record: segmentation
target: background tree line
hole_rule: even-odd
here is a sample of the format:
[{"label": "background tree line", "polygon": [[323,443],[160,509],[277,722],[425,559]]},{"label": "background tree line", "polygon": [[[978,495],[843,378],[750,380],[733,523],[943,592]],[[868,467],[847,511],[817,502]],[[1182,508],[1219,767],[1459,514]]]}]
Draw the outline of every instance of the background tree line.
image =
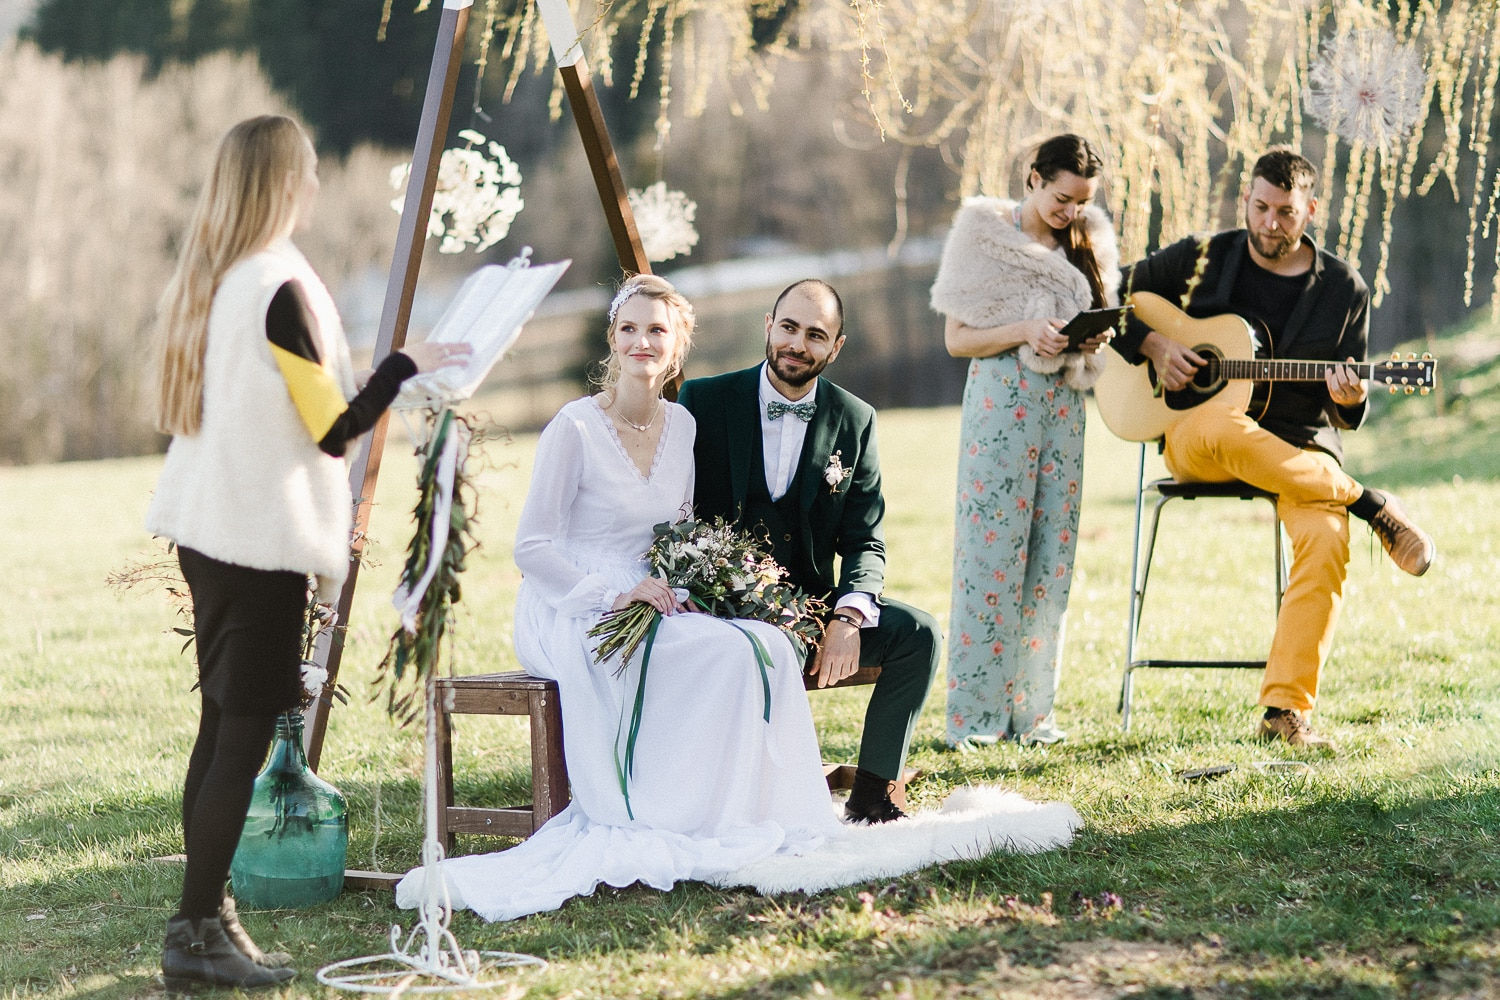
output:
[{"label": "background tree line", "polygon": [[[0,319],[13,346],[13,362],[0,376],[0,462],[26,462],[128,454],[162,446],[147,422],[142,380],[150,314],[215,141],[233,120],[267,110],[288,109],[310,123],[319,145],[324,191],[313,227],[302,242],[350,317],[377,312],[396,227],[388,170],[409,158],[437,27],[437,14],[406,0],[321,0],[40,0],[18,43],[0,52],[0,230],[11,250],[0,270]],[[660,178],[697,201],[700,241],[688,264],[882,246],[896,237],[939,236],[955,208],[959,175],[942,150],[882,142],[859,92],[858,72],[830,57],[781,63],[763,109],[673,116],[669,143],[655,141],[654,72],[644,73],[641,100],[628,95],[638,39],[623,31],[610,43],[617,76],[599,90],[628,184],[641,188]],[[557,105],[550,65],[510,81],[499,68],[498,37],[483,80],[476,72],[485,3],[475,4],[452,129],[476,128],[504,144],[523,169],[526,209],[489,258],[503,260],[528,243],[544,258],[573,257],[564,287],[598,289],[619,276],[574,127]],[[909,265],[850,285],[862,290],[850,312],[880,351],[881,370],[859,371],[859,351],[840,363],[842,378],[883,405],[955,401],[962,372],[941,350],[941,327],[925,309],[926,271]],[[1376,313],[1373,346],[1383,346],[1455,320],[1460,314],[1463,209],[1441,190],[1400,209],[1394,291]],[[724,314],[719,333],[742,340],[762,304],[758,298]],[[483,261],[440,257],[429,248],[423,275],[460,275]],[[770,18],[761,27],[768,38],[782,26]],[[559,352],[575,372],[577,350]],[[521,0],[500,0],[502,15]]]}]

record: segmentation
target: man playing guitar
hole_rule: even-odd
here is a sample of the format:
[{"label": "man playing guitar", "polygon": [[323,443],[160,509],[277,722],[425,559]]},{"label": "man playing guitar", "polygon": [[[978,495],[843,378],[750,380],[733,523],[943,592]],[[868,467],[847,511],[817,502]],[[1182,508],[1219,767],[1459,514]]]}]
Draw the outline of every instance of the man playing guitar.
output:
[{"label": "man playing guitar", "polygon": [[[1433,561],[1436,546],[1389,492],[1363,486],[1343,471],[1340,429],[1357,429],[1368,412],[1368,388],[1349,363],[1364,360],[1368,328],[1369,288],[1350,264],[1317,246],[1305,232],[1317,209],[1315,167],[1288,147],[1270,149],[1255,163],[1245,200],[1245,228],[1177,241],[1126,270],[1121,296],[1141,290],[1161,295],[1197,318],[1231,312],[1248,318],[1267,331],[1277,356],[1330,360],[1324,380],[1279,385],[1257,420],[1213,398],[1184,412],[1164,433],[1164,460],[1178,480],[1210,482],[1241,480],[1278,495],[1278,513],[1292,542],[1293,558],[1258,702],[1266,709],[1257,736],[1298,746],[1331,749],[1331,742],[1311,730],[1306,717],[1314,706],[1320,670],[1328,652],[1340,609],[1349,553],[1348,513],[1367,521],[1394,562],[1407,573],[1421,576]],[[1189,348],[1133,320],[1129,330],[1111,343],[1128,362],[1151,361],[1160,384],[1170,391],[1185,387],[1206,360]]]}]

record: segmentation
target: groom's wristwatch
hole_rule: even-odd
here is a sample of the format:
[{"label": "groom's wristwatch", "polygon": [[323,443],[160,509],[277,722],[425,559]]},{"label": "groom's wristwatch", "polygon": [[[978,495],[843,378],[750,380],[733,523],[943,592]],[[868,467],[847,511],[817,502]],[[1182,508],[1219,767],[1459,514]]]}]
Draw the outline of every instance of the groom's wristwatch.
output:
[{"label": "groom's wristwatch", "polygon": [[831,615],[831,620],[838,620],[850,625],[857,629],[862,627],[862,622],[852,614],[844,612],[836,612]]}]

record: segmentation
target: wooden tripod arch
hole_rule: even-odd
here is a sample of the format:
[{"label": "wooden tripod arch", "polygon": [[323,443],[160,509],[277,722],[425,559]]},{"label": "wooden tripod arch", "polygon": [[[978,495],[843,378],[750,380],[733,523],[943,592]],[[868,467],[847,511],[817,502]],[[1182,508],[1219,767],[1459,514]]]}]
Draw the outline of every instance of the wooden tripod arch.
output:
[{"label": "wooden tripod arch", "polygon": [[[422,259],[443,146],[447,136],[472,0],[444,0],[412,161],[411,170],[386,289],[374,354],[377,359],[404,345]],[[626,195],[626,190],[566,0],[539,0],[573,118],[579,131],[622,270],[628,274],[650,272]],[[350,488],[358,501],[355,508],[352,564],[337,604],[338,621],[349,622],[388,425],[386,413],[363,440],[350,469]],[[328,671],[323,693],[306,714],[305,749],[311,767],[318,766],[344,646],[344,629],[326,629],[320,636],[314,659]]]}]

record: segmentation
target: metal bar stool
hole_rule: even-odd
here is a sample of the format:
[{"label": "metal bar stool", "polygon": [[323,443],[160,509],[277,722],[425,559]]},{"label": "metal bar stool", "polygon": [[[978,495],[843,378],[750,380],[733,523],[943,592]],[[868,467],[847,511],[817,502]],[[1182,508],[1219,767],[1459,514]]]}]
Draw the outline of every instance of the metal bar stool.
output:
[{"label": "metal bar stool", "polygon": [[[1119,705],[1123,729],[1129,730],[1134,670],[1146,668],[1220,668],[1265,670],[1266,660],[1233,660],[1137,658],[1137,643],[1147,586],[1162,510],[1169,501],[1180,499],[1227,498],[1241,500],[1266,500],[1273,510],[1273,545],[1275,565],[1275,602],[1278,613],[1287,581],[1287,565],[1280,521],[1276,514],[1277,495],[1242,482],[1212,483],[1181,482],[1168,478],[1146,482],[1145,477],[1146,444],[1142,443],[1140,451],[1135,509],[1135,525],[1132,554],[1131,587],[1124,672]],[[1145,522],[1145,496],[1148,491],[1155,495],[1149,530],[1142,548],[1142,533]]]}]

